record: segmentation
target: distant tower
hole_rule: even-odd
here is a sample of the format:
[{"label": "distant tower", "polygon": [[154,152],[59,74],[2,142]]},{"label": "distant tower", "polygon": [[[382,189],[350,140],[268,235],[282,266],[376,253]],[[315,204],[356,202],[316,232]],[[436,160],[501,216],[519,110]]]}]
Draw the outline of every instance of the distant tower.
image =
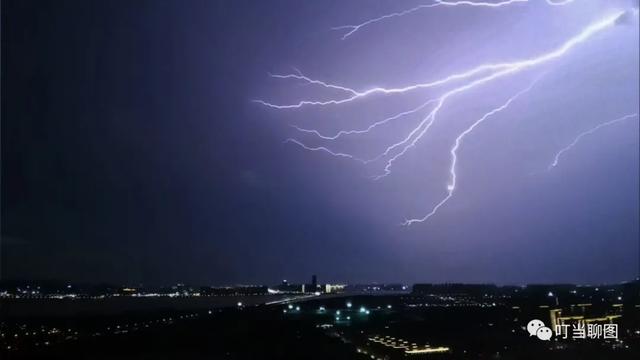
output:
[{"label": "distant tower", "polygon": [[318,279],[315,275],[311,275],[311,284],[309,284],[309,291],[307,292],[314,292],[318,291]]}]

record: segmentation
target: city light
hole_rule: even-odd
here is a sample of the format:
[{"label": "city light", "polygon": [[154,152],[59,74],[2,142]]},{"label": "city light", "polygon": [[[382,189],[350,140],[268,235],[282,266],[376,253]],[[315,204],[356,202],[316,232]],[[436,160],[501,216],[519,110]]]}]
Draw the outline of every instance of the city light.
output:
[{"label": "city light", "polygon": [[439,347],[437,348],[429,348],[421,349],[409,350],[405,350],[405,353],[410,354],[418,354],[435,353],[439,353],[448,352],[451,350],[447,347]]}]

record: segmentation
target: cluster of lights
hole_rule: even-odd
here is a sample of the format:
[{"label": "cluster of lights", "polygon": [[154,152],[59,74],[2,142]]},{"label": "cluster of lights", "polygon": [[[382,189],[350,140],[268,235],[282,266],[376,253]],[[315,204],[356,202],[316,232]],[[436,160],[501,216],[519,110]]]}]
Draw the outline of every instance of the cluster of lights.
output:
[{"label": "cluster of lights", "polygon": [[405,354],[417,354],[440,353],[445,353],[450,351],[450,348],[442,346],[438,347],[432,347],[428,345],[420,346],[416,343],[409,343],[409,341],[397,338],[390,336],[379,336],[378,335],[368,338],[369,341],[391,348],[403,350]]},{"label": "cluster of lights", "polygon": [[[172,324],[177,320],[183,320],[194,319],[198,317],[199,313],[191,313],[189,314],[180,315],[175,319],[172,317],[167,317],[160,319],[138,322],[119,324],[107,326],[102,330],[95,330],[89,333],[84,334],[75,329],[70,328],[64,329],[42,325],[35,328],[30,328],[27,324],[18,325],[15,333],[10,333],[3,331],[0,332],[0,338],[5,344],[4,349],[11,351],[16,350],[20,347],[18,341],[24,344],[25,341],[35,347],[46,346],[67,341],[79,340],[82,337],[99,337],[108,334],[118,335],[149,328],[155,325],[168,325]],[[208,313],[213,314],[210,310]]]},{"label": "cluster of lights", "polygon": [[271,293],[270,289],[264,287],[260,285],[244,285],[236,287],[230,287],[210,288],[213,292],[201,292],[187,287],[183,284],[178,284],[171,287],[170,292],[166,292],[146,291],[140,288],[126,287],[114,287],[105,293],[97,295],[91,295],[78,288],[71,285],[66,285],[59,289],[47,291],[36,285],[28,285],[7,290],[0,291],[0,298],[14,298],[18,299],[22,298],[35,299],[54,299],[58,300],[65,299],[102,299],[124,297],[167,297],[172,298],[181,297],[199,297],[203,296],[210,297],[260,296]]},{"label": "cluster of lights", "polygon": [[289,311],[293,311],[300,312],[301,310],[300,306],[295,306],[291,304],[288,304],[286,309],[283,309],[283,313],[288,313]]},{"label": "cluster of lights", "polygon": [[[292,304],[288,304],[282,311],[283,313],[296,312],[300,312],[301,310],[300,306],[295,306]],[[363,315],[371,315],[371,310],[366,308],[365,306],[361,306],[356,313]],[[344,318],[342,316],[343,314],[343,310],[337,309],[335,312],[335,320],[339,321]],[[322,305],[318,307],[317,313],[327,313],[327,308]],[[353,303],[349,300],[345,305],[348,313],[353,307]],[[392,305],[388,304],[390,305],[386,305],[386,309],[392,309]],[[351,320],[351,316],[346,316],[346,320]],[[382,309],[379,305],[377,309]]]}]

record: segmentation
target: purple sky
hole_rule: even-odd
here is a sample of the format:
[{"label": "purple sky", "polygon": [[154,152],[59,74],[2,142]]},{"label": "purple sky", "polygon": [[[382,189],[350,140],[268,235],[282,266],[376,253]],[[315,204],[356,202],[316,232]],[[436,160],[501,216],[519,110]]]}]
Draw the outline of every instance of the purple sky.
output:
[{"label": "purple sky", "polygon": [[[382,170],[383,162],[367,165],[282,143],[292,135],[312,146],[333,146],[336,150],[370,158],[405,135],[421,118],[414,115],[362,136],[330,143],[297,133],[291,124],[331,133],[344,128],[360,128],[440,95],[441,89],[419,91],[399,96],[377,96],[338,106],[277,111],[251,102],[254,98],[283,103],[337,94],[295,81],[269,78],[268,73],[290,73],[294,67],[311,77],[360,89],[402,86],[436,79],[489,62],[515,61],[548,52],[616,9],[626,9],[633,2],[577,0],[568,6],[555,7],[536,1],[495,9],[461,7],[428,9],[371,25],[345,40],[330,27],[358,22],[426,2],[366,1],[274,2],[229,1],[61,3],[3,2],[3,95],[2,264],[4,277],[153,282],[180,281],[206,283],[304,281],[314,272],[321,281],[447,281],[513,283],[546,282],[598,283],[628,280],[637,274],[639,228],[638,117],[610,126],[582,140],[551,172],[546,171],[556,153],[584,131],[606,121],[638,111],[639,88],[638,19],[607,29],[557,60],[480,87],[452,99],[442,109],[430,133],[394,164],[392,175],[374,182],[367,177]],[[457,135],[486,112],[500,105],[542,75],[536,86],[467,137],[458,152],[458,183],[454,196],[429,221],[406,228],[399,225],[405,218],[425,215],[446,193],[451,147]]]}]

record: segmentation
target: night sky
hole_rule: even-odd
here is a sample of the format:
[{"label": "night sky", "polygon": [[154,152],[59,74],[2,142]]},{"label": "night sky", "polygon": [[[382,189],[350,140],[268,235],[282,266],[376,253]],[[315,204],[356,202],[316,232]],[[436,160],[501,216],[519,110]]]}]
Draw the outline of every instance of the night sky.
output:
[{"label": "night sky", "polygon": [[[593,125],[639,110],[638,17],[604,32],[558,61],[474,91],[443,111],[446,119],[394,166],[394,174],[376,182],[367,177],[381,169],[309,151],[283,141],[292,135],[321,146],[327,145],[296,133],[291,124],[333,131],[347,124],[360,126],[399,111],[401,105],[424,102],[424,92],[388,101],[380,97],[349,106],[278,111],[251,101],[259,98],[288,103],[319,91],[308,85],[269,78],[269,73],[290,73],[294,67],[312,77],[360,88],[404,85],[436,78],[489,61],[512,61],[553,49],[612,8],[629,6],[632,2],[578,0],[570,6],[551,7],[539,2],[496,9],[432,9],[377,24],[344,40],[331,28],[411,7],[421,2],[369,1],[2,1],[2,277],[14,279],[61,279],[73,281],[166,284],[178,281],[196,284],[275,283],[283,279],[306,281],[316,273],[320,282],[450,281],[507,283],[556,282],[593,283],[625,281],[637,276],[639,259],[639,118],[613,125],[584,140],[551,172],[545,171],[556,152]],[[428,222],[407,227],[398,226],[406,217],[422,215],[444,195],[451,142],[460,129],[540,77],[533,90],[467,139],[460,151],[459,184],[455,197]],[[337,148],[373,156],[383,143],[398,140],[401,129],[392,126],[360,140],[348,139]]]}]

